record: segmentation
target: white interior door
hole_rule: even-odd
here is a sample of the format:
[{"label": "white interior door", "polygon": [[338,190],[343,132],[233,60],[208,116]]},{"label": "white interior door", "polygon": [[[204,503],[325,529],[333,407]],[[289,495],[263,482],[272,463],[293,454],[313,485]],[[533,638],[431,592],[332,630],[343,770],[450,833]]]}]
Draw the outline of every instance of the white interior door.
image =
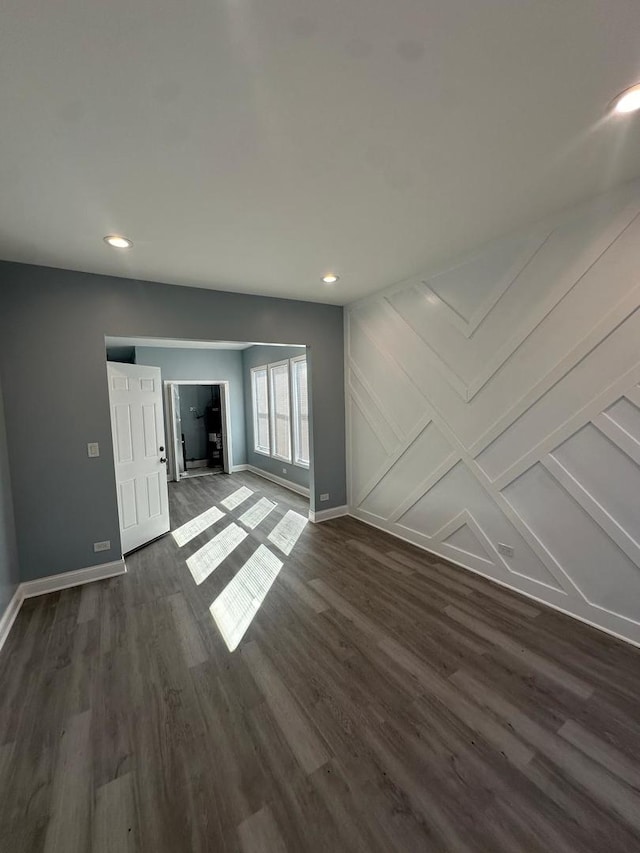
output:
[{"label": "white interior door", "polygon": [[108,362],[107,366],[119,516],[123,553],[127,553],[169,531],[168,490],[166,472],[166,453],[162,401],[161,370],[155,367]]}]

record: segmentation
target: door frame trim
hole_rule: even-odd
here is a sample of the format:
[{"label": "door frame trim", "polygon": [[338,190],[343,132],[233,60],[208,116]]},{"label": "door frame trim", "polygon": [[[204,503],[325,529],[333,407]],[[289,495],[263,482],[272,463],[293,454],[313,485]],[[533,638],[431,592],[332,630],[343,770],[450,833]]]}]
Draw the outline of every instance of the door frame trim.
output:
[{"label": "door frame trim", "polygon": [[177,472],[177,465],[175,457],[176,440],[175,431],[175,415],[173,403],[172,385],[193,385],[210,386],[215,385],[220,386],[221,408],[223,432],[223,469],[225,473],[232,473],[232,443],[230,403],[230,380],[215,379],[191,380],[173,379],[163,381],[165,391],[164,395],[171,440],[167,442],[167,446],[171,465],[171,480],[178,481]]}]

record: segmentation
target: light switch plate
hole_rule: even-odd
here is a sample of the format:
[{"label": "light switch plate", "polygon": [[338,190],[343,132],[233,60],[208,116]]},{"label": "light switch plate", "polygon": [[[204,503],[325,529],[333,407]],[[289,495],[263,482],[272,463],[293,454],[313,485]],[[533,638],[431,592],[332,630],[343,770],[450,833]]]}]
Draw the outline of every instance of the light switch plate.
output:
[{"label": "light switch plate", "polygon": [[89,458],[99,457],[100,453],[99,448],[99,443],[97,442],[87,443],[87,450]]}]

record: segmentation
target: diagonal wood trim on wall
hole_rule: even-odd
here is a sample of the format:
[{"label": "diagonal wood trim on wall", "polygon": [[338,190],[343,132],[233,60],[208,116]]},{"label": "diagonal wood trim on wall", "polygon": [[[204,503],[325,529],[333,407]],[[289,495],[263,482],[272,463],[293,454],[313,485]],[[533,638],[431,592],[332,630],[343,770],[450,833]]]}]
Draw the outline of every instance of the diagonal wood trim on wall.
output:
[{"label": "diagonal wood trim on wall", "polygon": [[346,336],[350,506],[355,516],[626,639],[640,644],[640,285],[640,181],[489,246],[438,274],[418,277],[348,307]]}]

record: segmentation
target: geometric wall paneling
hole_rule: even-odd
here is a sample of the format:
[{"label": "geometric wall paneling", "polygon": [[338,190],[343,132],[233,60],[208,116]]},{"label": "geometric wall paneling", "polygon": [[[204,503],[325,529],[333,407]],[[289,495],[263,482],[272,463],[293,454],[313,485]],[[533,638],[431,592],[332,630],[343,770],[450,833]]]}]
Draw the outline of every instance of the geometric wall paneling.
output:
[{"label": "geometric wall paneling", "polygon": [[595,416],[593,405],[604,392],[605,406],[616,400],[622,378],[627,387],[636,383],[640,367],[638,342],[640,338],[640,311],[635,311],[596,347],[562,377],[499,435],[476,457],[479,465],[493,481],[499,481],[501,487],[504,479],[510,477],[510,469],[527,456],[555,430],[582,413],[586,421]]},{"label": "geometric wall paneling", "polygon": [[[570,319],[562,318],[563,322],[553,329],[546,325],[539,331],[547,333],[541,338],[534,335],[527,339],[515,354],[501,369],[495,378],[471,404],[475,416],[482,424],[477,438],[469,445],[469,449],[474,455],[484,449],[512,423],[534,404],[563,377],[586,357],[636,311],[640,302],[640,285],[631,289],[621,300],[599,315],[589,332],[575,342],[569,331],[574,324],[575,311]],[[556,342],[560,340],[573,343],[570,350],[556,361],[551,336]],[[487,405],[493,410],[493,421],[487,429],[484,425]],[[535,360],[536,351],[544,350],[546,360],[551,355],[550,365]],[[513,381],[520,381],[517,395],[513,395]],[[505,398],[510,385],[512,392],[511,398],[505,405]],[[612,384],[620,381],[623,375],[632,373],[628,368]],[[495,419],[495,411],[501,412]]]},{"label": "geometric wall paneling", "polygon": [[400,435],[407,435],[421,418],[424,410],[422,397],[398,365],[388,360],[380,350],[375,339],[370,340],[357,322],[349,324],[350,366],[361,382],[368,387],[377,400],[379,407],[383,409],[390,423],[396,426]]},{"label": "geometric wall paneling", "polygon": [[[517,238],[495,244],[485,251],[472,257],[450,269],[426,279],[422,284],[430,304],[437,305],[442,302],[446,318],[469,338],[520,273],[549,236],[547,229],[540,229],[539,233],[526,233]],[[430,295],[436,299],[429,300]]]},{"label": "geometric wall paneling", "polygon": [[[386,297],[387,301],[432,352],[437,365],[465,401],[476,393],[479,376],[486,371],[488,359],[495,356],[496,328],[488,328],[488,324],[496,326],[501,340],[505,339],[505,330],[521,319],[518,304],[511,307],[502,300],[500,310],[506,316],[496,320],[490,316],[485,324],[488,313],[515,283],[523,270],[548,237],[547,229],[532,235],[527,235],[517,240],[514,252],[507,241],[489,249],[450,273],[442,273],[443,277],[455,277],[455,285],[464,292],[472,322],[468,323],[450,307],[446,305],[441,295],[430,288],[428,282],[413,282],[400,286]],[[498,277],[492,288],[486,277],[491,271],[502,270],[502,279]],[[473,263],[481,265],[482,269],[477,275]],[[478,306],[475,313],[471,310],[477,299]],[[462,308],[462,299],[458,298],[455,303]],[[488,375],[480,382],[479,387],[487,381]],[[448,288],[447,296],[453,295]]]},{"label": "geometric wall paneling", "polygon": [[[625,397],[640,411],[640,385],[637,385],[631,388],[626,392]],[[637,440],[640,441],[640,436]]]},{"label": "geometric wall paneling", "polygon": [[381,402],[377,401],[361,382],[353,370],[348,370],[349,391],[352,401],[356,404],[388,454],[393,454],[403,439],[403,435],[400,431],[388,418],[388,413],[385,413]]},{"label": "geometric wall paneling", "polygon": [[434,424],[430,421],[413,442],[399,453],[387,467],[385,473],[373,486],[368,495],[360,498],[359,503],[366,510],[383,518],[390,518],[408,495],[420,482],[429,477],[451,456],[451,447]]},{"label": "geometric wall paneling", "polygon": [[625,430],[605,412],[603,412],[591,420],[593,425],[614,444],[618,447],[631,459],[640,465],[640,444]]},{"label": "geometric wall paneling", "polygon": [[[350,509],[357,517],[640,645],[640,284],[640,180],[622,189],[498,242],[435,275],[421,275],[346,308],[346,340],[349,447]],[[497,550],[501,543],[513,548],[513,556]]]},{"label": "geometric wall paneling", "polygon": [[[381,350],[399,365],[414,387],[425,396],[434,397],[434,405],[438,406],[447,405],[447,398],[454,397],[461,407],[466,400],[467,392],[465,383],[456,373],[454,369],[445,363],[438,355],[400,315],[387,299],[373,299],[365,306],[367,310],[360,313],[361,322],[369,337],[377,342]],[[438,399],[439,392],[443,394],[443,400]]]},{"label": "geometric wall paneling", "polygon": [[630,398],[625,396],[614,403],[605,413],[614,423],[622,429],[638,443],[640,443],[640,408],[633,403]]},{"label": "geometric wall paneling", "polygon": [[582,484],[553,456],[550,455],[542,459],[540,463],[581,507],[601,529],[636,566],[640,567],[640,547],[635,539],[614,519]]},{"label": "geometric wall paneling", "polygon": [[[624,538],[628,539],[634,557],[640,566],[640,466],[632,462],[627,455],[593,425],[589,423],[552,452],[549,458],[542,461],[547,465],[551,460],[563,467],[565,488],[570,487],[573,494],[581,494],[583,505],[601,525],[605,524],[620,546],[631,556],[624,543]],[[553,474],[562,476],[557,467],[553,467]],[[620,539],[614,529],[620,532]]]},{"label": "geometric wall paneling", "polygon": [[522,475],[504,491],[506,498],[533,531],[553,554],[582,596],[592,605],[640,624],[640,569],[593,520],[586,511],[541,464],[537,464]]},{"label": "geometric wall paneling", "polygon": [[[500,577],[514,573],[532,582],[562,591],[562,585],[519,533],[515,525],[506,517],[492,498],[471,473],[461,460],[411,508],[400,520],[400,525],[404,528],[423,533],[433,539],[432,546],[441,541],[452,520],[460,515],[460,495],[464,495],[464,512],[482,532],[482,536],[489,542],[489,554],[499,570]],[[499,555],[497,551],[498,542],[514,547],[514,558]],[[451,554],[452,559],[460,559]]]},{"label": "geometric wall paneling", "polygon": [[[619,240],[625,241],[624,251],[635,251],[639,222],[631,234],[627,232],[639,213],[638,203],[631,205],[621,203],[622,210],[601,209],[588,206],[578,221],[569,221],[557,227],[523,268],[469,340],[456,328],[443,321],[443,313],[438,300],[426,292],[423,284],[412,282],[397,287],[385,297],[410,328],[418,334],[437,361],[439,369],[464,400],[471,400],[586,274],[596,262],[604,262],[609,248]],[[606,289],[595,288],[601,299],[614,299],[610,284]],[[506,253],[507,242],[503,241],[497,248]],[[491,247],[487,251],[491,254],[497,250]]]},{"label": "geometric wall paneling", "polygon": [[[377,470],[384,465],[388,457],[383,445],[379,440],[369,422],[356,403],[352,399],[349,410],[349,417],[351,432],[350,451],[351,457],[350,476],[353,495],[359,494],[370,480],[372,472]],[[352,438],[357,435],[357,439]]]},{"label": "geometric wall paneling", "polygon": [[481,539],[471,525],[457,516],[455,522],[460,524],[455,530],[439,540],[440,544],[459,552],[463,554],[488,563],[492,566],[493,562],[487,551],[482,544]]}]

